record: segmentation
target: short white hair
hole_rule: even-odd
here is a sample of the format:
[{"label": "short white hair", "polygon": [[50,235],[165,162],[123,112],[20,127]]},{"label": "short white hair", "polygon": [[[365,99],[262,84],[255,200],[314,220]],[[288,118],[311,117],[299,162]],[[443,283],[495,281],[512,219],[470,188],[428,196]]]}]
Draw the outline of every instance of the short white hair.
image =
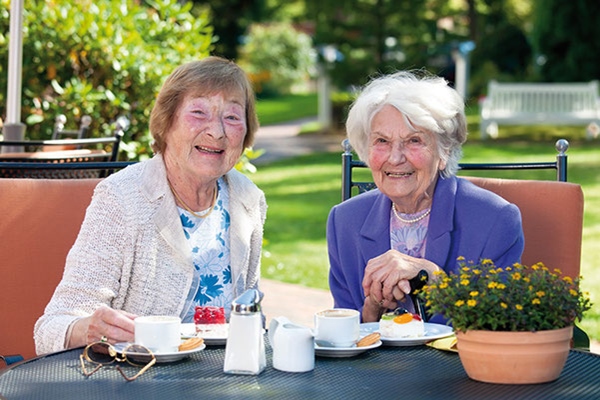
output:
[{"label": "short white hair", "polygon": [[386,105],[390,105],[397,109],[403,116],[408,126],[415,130],[419,127],[433,133],[438,144],[439,156],[446,164],[445,170],[441,171],[442,176],[448,176],[455,175],[458,170],[458,164],[462,154],[462,145],[467,139],[467,128],[463,100],[456,90],[450,87],[445,79],[422,71],[418,74],[410,71],[401,71],[395,73],[374,78],[365,87],[350,107],[346,124],[347,136],[352,146],[361,160],[368,163],[369,136],[373,117]]}]

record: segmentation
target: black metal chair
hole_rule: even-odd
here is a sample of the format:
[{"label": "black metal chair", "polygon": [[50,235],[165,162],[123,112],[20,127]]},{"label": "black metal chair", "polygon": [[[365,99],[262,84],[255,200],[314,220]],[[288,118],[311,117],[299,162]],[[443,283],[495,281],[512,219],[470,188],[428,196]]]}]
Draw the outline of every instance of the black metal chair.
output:
[{"label": "black metal chair", "polygon": [[[555,145],[557,152],[556,161],[550,162],[520,163],[459,163],[460,170],[528,170],[551,169],[556,170],[556,181],[567,182],[567,152],[569,145],[568,141],[564,139],[559,139]],[[374,183],[369,181],[353,181],[353,168],[368,168],[366,164],[362,161],[353,159],[352,147],[347,139],[343,139],[342,146],[344,151],[342,155],[342,201],[349,199],[352,195],[352,187],[358,188],[358,192],[361,193],[371,190],[375,187]]]},{"label": "black metal chair", "polygon": [[91,116],[85,115],[81,118],[80,127],[76,130],[64,130],[67,119],[64,114],[61,114],[56,117],[52,139],[55,140],[64,138],[68,138],[83,139],[87,137],[88,133],[92,120]]},{"label": "black metal chair", "polygon": [[0,178],[28,178],[51,179],[77,179],[104,178],[119,170],[136,163],[136,161],[71,161],[60,163],[4,162],[0,162]]},{"label": "black metal chair", "polygon": [[[108,162],[112,163],[117,162],[122,138],[127,125],[122,119],[117,122],[113,137],[63,139],[28,141],[0,141],[0,149],[7,147],[12,148],[19,147],[27,151],[21,152],[0,154],[0,177],[7,178],[39,178],[54,179],[77,178],[95,178],[108,176],[111,170],[119,167],[110,168],[104,163]],[[93,165],[98,162],[103,165]],[[109,145],[111,150],[106,151]]]}]

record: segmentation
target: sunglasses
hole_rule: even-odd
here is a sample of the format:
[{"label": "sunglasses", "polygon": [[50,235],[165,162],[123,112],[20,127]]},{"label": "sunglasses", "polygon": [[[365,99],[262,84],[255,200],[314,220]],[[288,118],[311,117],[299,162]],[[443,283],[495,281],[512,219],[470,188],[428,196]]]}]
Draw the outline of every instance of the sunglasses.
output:
[{"label": "sunglasses", "polygon": [[105,342],[95,342],[86,346],[80,357],[82,372],[87,377],[92,375],[104,366],[112,364],[115,362],[126,362],[131,365],[141,369],[131,376],[128,376],[122,368],[117,364],[116,368],[127,381],[132,381],[136,379],[156,363],[156,359],[153,353],[147,348],[141,345],[133,344],[129,345],[119,352],[109,343]]}]

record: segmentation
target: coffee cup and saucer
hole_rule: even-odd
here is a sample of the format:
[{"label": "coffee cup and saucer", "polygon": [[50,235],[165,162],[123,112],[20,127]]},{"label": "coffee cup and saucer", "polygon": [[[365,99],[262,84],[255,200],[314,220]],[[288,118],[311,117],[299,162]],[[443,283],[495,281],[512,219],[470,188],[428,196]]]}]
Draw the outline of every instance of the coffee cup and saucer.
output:
[{"label": "coffee cup and saucer", "polygon": [[326,357],[334,357],[338,358],[355,356],[371,349],[381,346],[382,342],[378,340],[374,343],[367,346],[356,347],[357,342],[361,339],[360,322],[360,314],[357,310],[341,308],[330,308],[316,313],[314,318],[315,326],[315,355]]},{"label": "coffee cup and saucer", "polygon": [[[202,350],[207,346],[204,343],[197,347],[189,350],[180,351],[179,347],[183,342],[181,336],[181,318],[174,316],[141,316],[134,319],[135,329],[135,343],[143,346],[151,351],[154,355],[158,363],[165,362],[172,362],[180,360]],[[116,343],[114,346],[118,352],[122,352],[131,343]],[[135,353],[129,351],[125,354],[129,357],[136,357]]]}]

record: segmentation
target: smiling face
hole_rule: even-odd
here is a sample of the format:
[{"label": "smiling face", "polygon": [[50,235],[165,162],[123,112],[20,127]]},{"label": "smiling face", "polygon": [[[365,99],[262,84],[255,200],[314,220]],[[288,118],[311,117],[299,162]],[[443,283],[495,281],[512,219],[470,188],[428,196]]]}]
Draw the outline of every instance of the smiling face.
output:
[{"label": "smiling face", "polygon": [[369,153],[368,158],[374,181],[378,188],[396,204],[398,211],[405,213],[415,213],[431,206],[431,200],[439,172],[446,164],[439,158],[437,142],[434,134],[408,126],[403,116],[397,109],[390,105],[385,105],[372,119],[369,137]]},{"label": "smiling face", "polygon": [[182,175],[195,180],[216,180],[233,168],[243,152],[243,144],[247,129],[245,115],[244,98],[241,94],[231,96],[219,93],[202,97],[188,96],[184,98],[175,116],[169,133],[166,137],[166,146],[164,157],[170,174]]}]

